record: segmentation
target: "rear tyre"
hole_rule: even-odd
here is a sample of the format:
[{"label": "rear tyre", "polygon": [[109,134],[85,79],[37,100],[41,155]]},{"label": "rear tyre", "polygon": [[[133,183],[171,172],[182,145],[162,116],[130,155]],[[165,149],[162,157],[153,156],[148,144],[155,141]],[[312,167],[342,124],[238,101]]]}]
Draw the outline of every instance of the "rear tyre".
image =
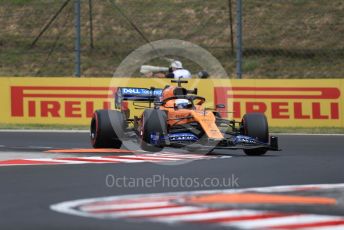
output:
[{"label": "rear tyre", "polygon": [[[244,135],[255,138],[262,142],[267,143],[269,139],[268,123],[265,115],[261,113],[248,113],[250,114],[245,114],[242,120],[243,135]],[[255,149],[244,149],[245,154],[247,155],[256,156],[265,154],[268,150],[264,148],[257,148]]]},{"label": "rear tyre", "polygon": [[124,135],[125,122],[123,114],[121,112],[113,110],[99,110],[95,111],[91,121],[90,131],[91,139],[91,143],[94,148],[114,148],[118,149],[121,147],[122,143],[121,139]]},{"label": "rear tyre", "polygon": [[152,144],[151,141],[151,135],[154,135],[159,137],[160,138],[167,135],[167,116],[166,112],[160,110],[152,109],[148,109],[144,111],[142,120],[141,141],[141,149],[146,151],[153,152],[157,152],[162,150],[163,148],[164,147],[160,144]]}]

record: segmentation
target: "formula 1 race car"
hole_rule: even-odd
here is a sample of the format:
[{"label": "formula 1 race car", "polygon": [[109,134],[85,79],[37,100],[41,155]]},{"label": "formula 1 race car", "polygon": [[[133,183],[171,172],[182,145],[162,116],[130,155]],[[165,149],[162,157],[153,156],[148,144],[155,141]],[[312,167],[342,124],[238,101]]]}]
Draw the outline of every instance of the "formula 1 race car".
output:
[{"label": "formula 1 race car", "polygon": [[[123,140],[136,139],[143,150],[153,152],[159,151],[166,147],[183,148],[189,151],[208,153],[216,149],[242,149],[248,155],[263,155],[269,150],[278,151],[278,141],[277,137],[271,136],[269,140],[268,124],[265,115],[261,113],[251,113],[245,114],[240,122],[221,118],[221,114],[217,109],[224,109],[224,105],[218,105],[212,109],[204,107],[205,98],[197,95],[197,88],[190,90],[185,89],[181,85],[188,82],[180,79],[171,81],[178,84],[177,86],[167,86],[163,89],[159,88],[141,88],[119,87],[115,95],[115,110],[99,110],[95,111],[91,121],[90,133],[92,146],[95,148],[121,148]],[[133,106],[137,109],[144,109],[142,115],[130,118],[130,111],[127,105],[127,101],[133,101]]]}]

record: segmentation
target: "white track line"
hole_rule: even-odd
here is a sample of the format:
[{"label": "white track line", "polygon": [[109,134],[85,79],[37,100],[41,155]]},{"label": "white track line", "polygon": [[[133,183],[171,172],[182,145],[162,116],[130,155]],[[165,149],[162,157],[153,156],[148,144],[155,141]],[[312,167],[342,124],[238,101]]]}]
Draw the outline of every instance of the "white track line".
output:
[{"label": "white track line", "polygon": [[[132,163],[135,163],[148,162],[144,160],[139,160],[131,159],[133,160],[129,159],[114,158],[112,159],[116,160],[116,162]],[[93,163],[95,162],[91,162],[89,163]]]},{"label": "white track line", "polygon": [[[74,159],[70,161],[82,161],[88,164],[91,163],[96,163],[94,164],[100,163],[98,164],[113,163],[118,163],[122,162],[115,158],[98,157],[97,157],[87,157],[83,158],[79,158],[74,160]],[[73,158],[72,156],[71,158]]]},{"label": "white track line", "polygon": [[[109,158],[111,157],[101,157],[97,156],[93,157],[87,157],[81,158],[79,159],[85,160],[86,163],[98,163],[91,160],[97,160],[105,162],[99,162],[100,163],[107,163],[106,161],[108,161],[108,163],[109,163],[114,162],[140,162],[143,160],[133,159],[134,160],[127,159],[129,160],[125,159],[120,159],[120,157],[117,158],[113,157]],[[86,160],[90,160],[90,162],[86,162]]]},{"label": "white track line", "polygon": [[116,212],[117,211],[112,212],[98,213],[96,215],[104,216],[123,217],[123,218],[130,217],[143,217],[153,215],[165,214],[172,213],[180,213],[194,211],[201,210],[205,209],[203,208],[191,206],[182,206],[180,207],[169,207],[163,208],[165,207],[161,207],[154,209],[146,209],[130,211],[126,211]]},{"label": "white track line", "polygon": [[299,229],[306,230],[343,230],[344,228],[344,224],[340,224],[338,225],[329,226],[317,227],[301,228]]},{"label": "white track line", "polygon": [[[32,162],[37,161],[42,161],[52,163],[57,163],[74,164],[81,164],[90,163],[85,161],[69,160],[56,159],[50,158],[36,158],[32,159],[32,158],[30,159],[23,159],[25,160],[34,161]],[[44,164],[46,163],[42,163],[40,164]],[[41,163],[36,163],[39,164]]]},{"label": "white track line", "polygon": [[[118,163],[133,163],[156,162],[166,162],[188,160],[191,158],[181,157],[177,154],[173,157],[169,156],[158,155],[160,156],[154,155],[137,155],[139,156],[134,155],[112,156],[106,156],[100,157],[102,156],[86,157],[72,157],[50,158],[35,158],[13,159],[14,160],[24,160],[29,161],[32,163],[12,164],[4,164],[0,165],[0,166],[23,165],[45,165],[49,164],[53,165],[54,163],[61,164],[59,163],[70,164],[89,164]],[[191,159],[204,159],[201,155],[199,158],[195,157]],[[207,157],[205,158],[211,159],[211,157]]]},{"label": "white track line", "polygon": [[315,223],[323,221],[333,221],[342,219],[341,217],[329,216],[316,215],[308,214],[302,214],[304,215],[293,216],[268,218],[264,219],[240,221],[232,222],[230,221],[226,223],[222,223],[222,225],[236,227],[246,229],[264,229],[281,226],[296,224],[294,225],[304,224],[308,224]]},{"label": "white track line", "polygon": [[193,155],[189,156],[176,153],[177,154],[171,155],[155,155],[155,156],[164,158],[165,159],[174,159],[174,158],[186,160],[201,159],[208,159],[215,158],[217,157],[209,156],[197,155]]},{"label": "white track line", "polygon": [[176,161],[183,160],[185,159],[181,157],[177,157],[177,156],[173,158],[164,157],[148,156],[144,156],[128,155],[130,156],[125,156],[126,158],[130,158],[134,159],[139,158],[145,158],[145,160],[150,161]]},{"label": "white track line", "polygon": [[[110,163],[114,162],[115,163],[120,162],[133,163],[142,162],[146,162],[143,160],[131,160],[115,158],[110,159],[94,157],[76,158],[70,157],[74,159],[66,160],[68,159],[50,158],[27,158],[22,160],[27,160],[35,162],[36,161],[43,161],[43,163],[37,163],[37,165],[42,165],[46,164],[44,162],[52,163],[56,163],[75,164],[81,164],[98,163]],[[104,160],[104,161],[104,162],[99,162],[91,161],[93,160]],[[90,161],[86,161],[89,159]],[[105,162],[106,161],[108,161],[109,162]],[[23,164],[18,164],[21,165]]]},{"label": "white track line", "polygon": [[189,214],[181,216],[175,215],[173,215],[165,217],[158,217],[153,219],[156,220],[163,222],[182,222],[206,220],[211,220],[219,218],[234,217],[240,217],[263,214],[264,214],[268,213],[264,211],[244,210],[229,210],[225,211],[214,211],[202,213]]},{"label": "white track line", "polygon": [[158,196],[156,197],[146,197],[144,200],[135,198],[133,199],[106,199],[92,203],[83,205],[80,206],[84,207],[95,206],[100,206],[114,204],[120,205],[129,204],[135,203],[135,204],[151,202],[166,202],[172,199],[178,198],[175,196]]},{"label": "white track line", "polygon": [[208,158],[212,158],[214,157],[205,155],[189,154],[181,154],[177,153],[171,154],[159,153],[161,154],[156,154],[156,156],[167,157],[177,157],[185,159],[197,159]]},{"label": "white track line", "polygon": [[92,212],[97,211],[110,209],[114,211],[122,209],[130,209],[132,208],[139,209],[151,207],[160,207],[165,206],[171,204],[169,201],[160,201],[158,202],[152,202],[138,203],[118,204],[109,204],[92,206],[92,205],[82,207],[79,209],[83,211]]}]

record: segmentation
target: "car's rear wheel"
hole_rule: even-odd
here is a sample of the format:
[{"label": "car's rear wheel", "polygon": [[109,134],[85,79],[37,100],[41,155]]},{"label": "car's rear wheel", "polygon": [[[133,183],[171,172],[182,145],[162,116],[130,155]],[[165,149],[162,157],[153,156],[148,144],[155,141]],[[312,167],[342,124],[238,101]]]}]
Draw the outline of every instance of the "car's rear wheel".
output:
[{"label": "car's rear wheel", "polygon": [[[167,115],[165,111],[158,110],[154,109],[148,109],[144,111],[142,119],[141,142],[141,148],[146,151],[153,152],[157,152],[162,150],[163,146],[160,142],[160,138],[163,137],[167,136]],[[156,138],[156,142],[158,143],[152,143],[154,138]]]},{"label": "car's rear wheel", "polygon": [[[242,121],[243,135],[244,135],[255,138],[262,142],[267,143],[269,139],[268,123],[265,115],[261,113],[250,113],[244,115]],[[253,156],[263,155],[267,152],[267,148],[256,148],[254,149],[244,149],[245,154]]]},{"label": "car's rear wheel", "polygon": [[122,143],[121,139],[124,135],[125,120],[123,115],[121,112],[113,110],[99,110],[95,111],[91,121],[90,131],[91,139],[91,143],[94,148],[114,148],[118,149],[121,147]]}]

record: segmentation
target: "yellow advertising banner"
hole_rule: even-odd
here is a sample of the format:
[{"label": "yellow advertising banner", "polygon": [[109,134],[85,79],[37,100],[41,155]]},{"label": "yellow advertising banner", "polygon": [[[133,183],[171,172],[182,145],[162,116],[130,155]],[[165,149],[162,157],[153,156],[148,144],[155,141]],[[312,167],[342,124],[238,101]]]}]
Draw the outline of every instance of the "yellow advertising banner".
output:
[{"label": "yellow advertising banner", "polygon": [[[270,126],[279,127],[344,127],[343,98],[344,80],[338,79],[314,80],[316,79],[302,80],[253,80],[193,79],[183,86],[189,89],[198,88],[198,95],[205,97],[207,101],[206,106],[212,107],[216,104],[223,104],[227,107],[221,110],[223,116],[227,118],[233,118],[239,121],[245,113],[254,112],[262,112],[267,115]],[[118,87],[163,88],[167,85],[175,84],[168,79],[124,78],[60,78],[2,77],[0,81],[0,94],[1,100],[0,123],[11,124],[58,124],[85,125],[89,123],[94,110],[101,109],[114,109],[114,94]],[[131,116],[142,114],[142,109],[135,109],[130,102]]]}]

